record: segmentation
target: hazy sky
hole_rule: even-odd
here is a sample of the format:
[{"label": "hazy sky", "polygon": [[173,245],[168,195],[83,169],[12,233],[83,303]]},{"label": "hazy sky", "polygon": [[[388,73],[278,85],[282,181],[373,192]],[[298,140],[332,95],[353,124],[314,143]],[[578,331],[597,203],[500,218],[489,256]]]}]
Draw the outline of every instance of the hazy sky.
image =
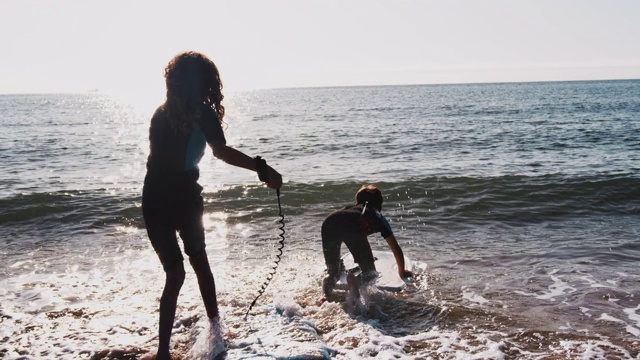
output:
[{"label": "hazy sky", "polygon": [[88,90],[164,93],[163,68],[172,56],[183,50],[196,50],[206,54],[218,65],[225,87],[230,90],[281,87],[566,80],[640,78],[640,0],[530,0],[442,0],[269,0],[179,1],[1,0],[0,5],[0,93],[82,92]]}]

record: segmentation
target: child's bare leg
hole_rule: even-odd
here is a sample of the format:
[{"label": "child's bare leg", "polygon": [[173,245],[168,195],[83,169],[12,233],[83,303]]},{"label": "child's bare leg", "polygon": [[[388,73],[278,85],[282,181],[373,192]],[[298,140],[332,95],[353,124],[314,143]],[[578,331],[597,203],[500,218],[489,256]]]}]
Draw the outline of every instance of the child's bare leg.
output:
[{"label": "child's bare leg", "polygon": [[214,278],[209,265],[207,255],[205,250],[203,250],[196,255],[188,257],[198,279],[198,283],[202,298],[204,303],[208,318],[211,319],[218,316],[218,309],[215,284]]},{"label": "child's bare leg", "polygon": [[335,264],[327,264],[327,270],[328,274],[323,280],[322,288],[325,299],[328,300],[331,295],[340,276],[341,267],[339,262]]},{"label": "child's bare leg", "polygon": [[180,290],[185,278],[185,272],[183,263],[181,262],[165,273],[166,277],[165,286],[161,297],[160,304],[159,337],[159,345],[156,360],[171,359],[170,352],[170,338],[176,311],[177,301]]},{"label": "child's bare leg", "polygon": [[359,289],[361,284],[360,277],[361,276],[357,276],[353,273],[348,273],[347,278],[347,283],[349,287],[349,290],[351,294],[354,298],[358,298],[360,297],[360,293]]}]

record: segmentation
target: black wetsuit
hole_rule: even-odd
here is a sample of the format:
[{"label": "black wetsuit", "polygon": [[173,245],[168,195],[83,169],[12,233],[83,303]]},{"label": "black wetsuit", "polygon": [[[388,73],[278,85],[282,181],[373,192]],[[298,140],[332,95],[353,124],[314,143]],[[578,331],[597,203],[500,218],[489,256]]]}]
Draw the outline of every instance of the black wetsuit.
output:
[{"label": "black wetsuit", "polygon": [[174,130],[163,105],[157,109],[151,121],[150,130],[150,152],[147,162],[147,173],[144,181],[142,207],[147,234],[166,271],[184,260],[177,241],[176,230],[184,242],[185,253],[190,256],[204,250],[205,246],[202,220],[203,210],[202,187],[198,184],[199,172],[198,164],[204,154],[207,144],[226,144],[223,131],[214,110],[203,105],[200,112],[201,116],[195,121],[190,131],[184,134]]},{"label": "black wetsuit", "polygon": [[374,260],[367,236],[379,231],[384,239],[393,235],[391,228],[387,220],[376,210],[368,206],[363,214],[363,205],[359,205],[349,206],[333,212],[327,216],[322,225],[321,234],[325,261],[329,274],[337,278],[340,272],[340,249],[343,242],[345,244],[353,256],[354,260],[364,272],[375,269]]}]

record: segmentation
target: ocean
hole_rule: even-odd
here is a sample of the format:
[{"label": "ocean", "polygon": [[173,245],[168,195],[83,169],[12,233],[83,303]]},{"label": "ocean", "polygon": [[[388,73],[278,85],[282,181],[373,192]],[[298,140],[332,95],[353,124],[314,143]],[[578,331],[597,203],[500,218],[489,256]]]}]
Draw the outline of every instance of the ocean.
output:
[{"label": "ocean", "polygon": [[[245,314],[277,260],[280,226],[276,192],[261,185],[255,174],[217,161],[208,150],[201,164],[207,248],[217,288],[229,359],[640,359],[640,80],[604,81],[274,89],[225,93],[227,143],[252,156],[260,155],[284,176],[280,199],[285,220],[284,250],[275,275],[245,320]],[[141,193],[147,155],[149,119],[160,102],[98,94],[0,95],[0,359],[149,359],[157,347],[158,302],[164,282],[163,270],[148,240],[141,213]],[[320,224],[329,212],[352,203],[356,191],[364,183],[375,183],[384,193],[383,209],[405,254],[413,261],[415,276],[400,294],[369,289],[367,304],[380,310],[376,315],[347,300],[319,304],[324,266],[320,236]],[[171,343],[177,359],[207,358],[208,323],[192,269],[187,265],[187,277],[180,296]],[[373,250],[388,250],[385,240],[376,233],[369,237]]]}]

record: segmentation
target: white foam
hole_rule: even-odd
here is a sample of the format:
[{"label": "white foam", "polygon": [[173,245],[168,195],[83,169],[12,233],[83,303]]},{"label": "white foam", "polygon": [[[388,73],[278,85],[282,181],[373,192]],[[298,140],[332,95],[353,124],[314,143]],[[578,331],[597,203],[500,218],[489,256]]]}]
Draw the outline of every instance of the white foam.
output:
[{"label": "white foam", "polygon": [[223,336],[224,331],[219,316],[211,320],[207,319],[201,319],[199,324],[196,325],[194,333],[195,333],[194,337],[196,340],[194,344],[187,354],[188,358],[193,359],[212,359],[226,351],[226,345]]},{"label": "white foam", "polygon": [[528,296],[532,296],[538,299],[543,300],[553,300],[557,297],[570,294],[576,291],[576,288],[569,285],[558,277],[553,275],[558,271],[554,270],[548,274],[554,283],[548,287],[549,291],[544,291],[540,294],[533,293],[517,290],[513,292],[522,295]]},{"label": "white foam", "polygon": [[34,262],[31,260],[24,260],[22,261],[18,261],[13,264],[8,267],[10,268],[17,268],[22,266]]},{"label": "white foam", "polygon": [[626,350],[607,341],[601,340],[589,340],[584,342],[578,341],[560,341],[560,350],[552,346],[551,349],[556,354],[564,353],[572,359],[589,360],[603,360],[611,358],[610,353],[613,349],[618,355],[614,358],[619,359],[631,359],[633,358],[630,353]]},{"label": "white foam", "polygon": [[[272,358],[269,354],[274,356],[342,360],[362,358],[407,359],[507,359],[503,348],[520,351],[523,359],[563,356],[573,358],[597,358],[602,354],[623,353],[624,349],[605,342],[589,342],[583,339],[564,343],[567,348],[559,347],[554,334],[548,339],[555,347],[531,354],[519,348],[518,337],[489,330],[481,324],[472,323],[472,328],[452,320],[445,329],[438,328],[437,322],[429,322],[422,328],[416,328],[416,318],[408,314],[410,305],[419,302],[426,307],[437,303],[436,317],[446,317],[450,310],[462,309],[464,315],[472,318],[483,306],[502,301],[499,297],[487,299],[470,288],[457,286],[444,296],[455,295],[455,300],[443,300],[440,292],[444,287],[440,282],[427,286],[428,275],[413,281],[404,293],[393,294],[362,292],[361,305],[375,305],[392,317],[395,310],[400,319],[379,320],[365,311],[357,313],[346,311],[344,304],[326,302],[319,306],[315,305],[321,293],[320,281],[324,263],[315,255],[287,253],[273,281],[246,322],[241,319],[258,286],[265,280],[260,269],[253,274],[239,271],[232,260],[214,268],[221,312],[227,326],[220,333],[229,346],[230,358]],[[8,344],[18,350],[29,349],[28,357],[49,351],[46,356],[62,359],[89,358],[94,351],[117,350],[132,345],[154,353],[157,346],[157,306],[164,279],[160,266],[152,249],[147,248],[133,252],[121,251],[116,259],[90,259],[91,254],[68,260],[66,272],[55,274],[31,273],[0,281],[2,314],[9,316],[0,327],[0,338],[10,338]],[[176,354],[188,358],[206,358],[211,352],[212,338],[193,271],[187,266],[187,278],[178,303],[176,327],[172,336],[172,344],[181,343],[190,354]],[[627,321],[626,331],[633,336],[640,337],[640,306],[622,311],[612,310],[600,317],[598,326],[619,330]],[[549,274],[554,284],[543,291],[531,291],[527,300],[536,305],[535,298],[552,299],[569,294],[572,289],[556,271]],[[575,321],[563,322],[562,328],[590,334],[588,329],[577,330],[585,325],[581,320],[588,316],[587,323],[594,324],[594,308],[580,307]],[[27,313],[20,294],[35,302],[34,308],[44,309],[53,303],[55,310],[70,310],[59,318],[46,319],[47,313]],[[630,294],[620,302],[604,304],[617,309],[634,294]],[[24,324],[34,325],[33,332],[21,334]],[[208,241],[208,249],[216,249],[225,245]],[[16,358],[20,355],[11,349],[6,358]],[[397,299],[398,308],[392,310],[390,299]],[[531,329],[526,325],[518,322],[524,333]],[[475,309],[465,315],[469,302]],[[419,292],[419,296],[411,297],[408,290]],[[89,271],[83,262],[96,266]],[[85,311],[75,316],[74,310]],[[592,336],[600,336],[596,328]],[[44,270],[45,264],[35,264]],[[222,252],[221,259],[229,252]],[[207,238],[215,238],[216,232]]]},{"label": "white foam", "polygon": [[640,310],[640,305],[639,305],[634,308],[628,308],[623,310],[624,313],[628,316],[629,320],[635,322],[635,326],[631,325],[632,324],[627,324],[626,331],[633,335],[637,337],[640,337],[640,314],[637,313],[638,310]]},{"label": "white foam", "polygon": [[633,335],[637,337],[640,337],[640,329],[637,328],[631,325],[627,325],[626,327],[626,331]]},{"label": "white foam", "polygon": [[593,315],[591,314],[589,314],[590,309],[585,307],[580,307],[581,312],[587,316],[590,317]]},{"label": "white foam", "polygon": [[462,294],[463,298],[471,302],[479,304],[486,304],[490,302],[480,295],[470,290],[466,287],[462,287]]},{"label": "white foam", "polygon": [[585,281],[589,284],[591,288],[608,288],[611,286],[604,285],[599,283],[591,277],[593,276],[591,275],[588,275],[579,277],[581,279]]},{"label": "white foam", "polygon": [[622,320],[609,315],[606,313],[602,313],[598,320],[609,321],[611,322],[626,323]]},{"label": "white foam", "polygon": [[636,326],[640,327],[640,314],[636,313],[640,310],[640,305],[639,305],[634,308],[628,308],[623,310],[624,313],[627,314],[628,318],[636,323]]}]

